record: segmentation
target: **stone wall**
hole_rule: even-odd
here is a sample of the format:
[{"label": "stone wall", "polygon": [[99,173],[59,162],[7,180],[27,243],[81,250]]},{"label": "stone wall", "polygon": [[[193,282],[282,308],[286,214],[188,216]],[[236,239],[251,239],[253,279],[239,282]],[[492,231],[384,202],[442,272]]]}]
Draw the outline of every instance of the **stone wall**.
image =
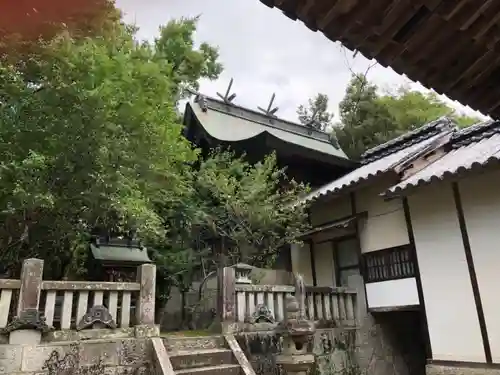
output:
[{"label": "stone wall", "polygon": [[[183,322],[182,311],[182,299],[180,291],[176,288],[172,289],[169,301],[163,308],[159,321],[162,331],[171,331],[193,329],[201,330],[209,328],[214,321],[217,296],[217,280],[214,274],[213,277],[209,278],[203,286],[202,295],[202,299],[199,298],[199,291],[200,281],[194,282],[192,286],[192,290],[185,295],[185,302],[188,307],[186,314],[186,318]],[[293,285],[293,273],[284,270],[266,269],[257,268],[251,272],[251,277],[255,284],[260,285]]]},{"label": "stone wall", "polygon": [[[316,356],[316,369],[314,373],[318,375],[345,374],[395,375],[425,375],[425,356],[419,352],[418,332],[412,332],[415,328],[412,315],[386,316],[376,318],[368,314],[359,328],[347,330],[338,328],[322,329],[317,330],[310,348]],[[237,340],[250,361],[257,375],[284,375],[274,361],[274,355],[280,351],[280,340],[271,332],[257,332],[250,334],[242,334],[237,336]]]},{"label": "stone wall", "polygon": [[424,375],[426,361],[425,344],[422,335],[418,311],[402,311],[398,312],[387,312],[374,315],[368,313],[357,331],[357,348],[360,367],[375,375]]},{"label": "stone wall", "polygon": [[150,374],[149,365],[152,357],[150,344],[148,338],[130,338],[121,340],[111,339],[91,340],[80,342],[63,342],[34,345],[0,345],[0,374],[21,375],[81,375],[85,374],[92,375],[143,375]]},{"label": "stone wall", "polygon": [[[0,280],[0,374],[27,375],[116,375],[120,374],[137,375],[149,373],[148,366],[152,357],[150,338],[159,335],[158,327],[154,326],[156,268],[151,263],[138,266],[136,282],[96,282],[43,280],[43,259],[26,259],[23,263],[20,280]],[[131,326],[131,293],[135,293],[134,325]],[[62,295],[62,306],[57,304],[57,294]],[[11,298],[16,293],[18,298]]]},{"label": "stone wall", "polygon": [[[258,333],[237,335],[237,340],[253,367],[257,375],[287,375],[275,364],[275,355],[281,351],[281,341],[273,332],[260,332]],[[346,353],[344,349],[335,347],[336,338],[340,337],[340,330],[334,329],[321,329],[316,331],[313,340],[310,344],[310,350],[316,355],[316,368],[312,373],[320,375],[343,374],[340,370],[345,366],[346,360]]]}]

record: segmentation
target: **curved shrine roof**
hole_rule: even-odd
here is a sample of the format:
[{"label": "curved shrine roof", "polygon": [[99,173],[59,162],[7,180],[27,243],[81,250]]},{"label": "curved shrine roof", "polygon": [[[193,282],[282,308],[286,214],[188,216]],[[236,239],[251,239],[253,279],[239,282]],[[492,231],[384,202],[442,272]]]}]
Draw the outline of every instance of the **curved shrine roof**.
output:
[{"label": "curved shrine roof", "polygon": [[266,133],[284,142],[323,154],[332,158],[332,163],[336,159],[345,163],[356,163],[350,161],[342,150],[331,142],[328,134],[324,132],[248,109],[211,98],[199,95],[194,101],[188,102],[186,110],[192,112],[200,124],[211,137],[224,142],[237,142],[253,138]]}]

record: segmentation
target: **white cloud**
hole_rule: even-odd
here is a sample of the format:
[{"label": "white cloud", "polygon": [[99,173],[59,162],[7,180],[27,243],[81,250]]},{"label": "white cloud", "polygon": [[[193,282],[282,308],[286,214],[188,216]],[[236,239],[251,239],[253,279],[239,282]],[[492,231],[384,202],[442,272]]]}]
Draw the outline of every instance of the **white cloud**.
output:
[{"label": "white cloud", "polygon": [[[332,43],[320,33],[314,33],[301,23],[292,21],[276,9],[270,9],[257,0],[170,0],[166,1],[154,0],[117,0],[117,4],[125,13],[126,20],[138,24],[140,38],[151,39],[156,35],[159,27],[173,18],[201,15],[197,33],[197,41],[205,41],[218,46],[225,69],[219,80],[215,82],[203,81],[201,85],[201,91],[209,95],[215,95],[216,91],[224,92],[231,78],[234,78],[233,90],[237,93],[236,103],[253,108],[266,106],[273,92],[277,94],[275,104],[280,107],[278,115],[290,120],[296,120],[295,110],[298,105],[306,102],[308,98],[319,92],[327,93],[330,98],[332,111],[337,112],[339,103],[342,98],[352,70],[358,72],[365,72],[370,62],[359,54],[354,59],[351,52],[343,48],[337,43]],[[426,90],[420,85],[412,82],[389,69],[378,65],[370,70],[368,78],[381,87],[391,87],[410,82],[412,87],[421,90]],[[479,115],[470,109],[445,99],[455,108],[468,114]]]}]

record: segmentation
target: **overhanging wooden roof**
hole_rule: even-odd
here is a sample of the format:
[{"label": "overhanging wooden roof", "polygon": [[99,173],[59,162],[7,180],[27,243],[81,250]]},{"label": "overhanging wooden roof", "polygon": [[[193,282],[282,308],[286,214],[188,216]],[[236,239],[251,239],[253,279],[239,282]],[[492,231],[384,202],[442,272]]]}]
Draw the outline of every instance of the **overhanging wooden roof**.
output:
[{"label": "overhanging wooden roof", "polygon": [[299,19],[312,30],[321,32],[332,41],[339,41],[352,50],[357,50],[369,59],[374,58],[383,66],[389,66],[397,72],[423,84],[423,85],[495,118],[500,118],[500,0],[261,0],[266,6],[279,8],[292,20]]}]

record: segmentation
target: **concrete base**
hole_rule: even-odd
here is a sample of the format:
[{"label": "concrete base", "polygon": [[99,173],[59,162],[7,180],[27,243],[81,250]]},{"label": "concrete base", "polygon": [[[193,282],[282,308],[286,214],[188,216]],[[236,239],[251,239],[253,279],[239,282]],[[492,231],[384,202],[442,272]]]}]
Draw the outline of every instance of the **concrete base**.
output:
[{"label": "concrete base", "polygon": [[459,364],[451,366],[447,365],[442,365],[430,364],[426,366],[426,375],[500,375],[500,368],[488,368],[486,365],[482,366],[471,366],[464,363],[463,366]]},{"label": "concrete base", "polygon": [[36,330],[18,330],[10,332],[9,337],[9,344],[14,345],[35,345],[40,344],[41,340],[41,332]]}]

